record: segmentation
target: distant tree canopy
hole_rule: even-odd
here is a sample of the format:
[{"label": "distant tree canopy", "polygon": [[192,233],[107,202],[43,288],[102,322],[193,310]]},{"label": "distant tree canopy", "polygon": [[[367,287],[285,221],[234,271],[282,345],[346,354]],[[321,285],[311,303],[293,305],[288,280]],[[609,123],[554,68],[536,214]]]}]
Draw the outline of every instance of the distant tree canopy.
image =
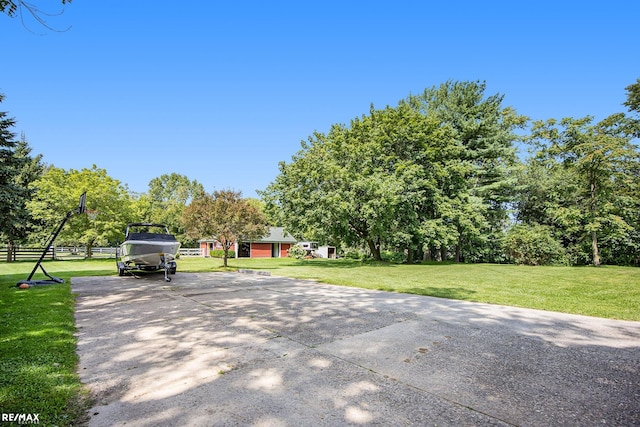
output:
[{"label": "distant tree canopy", "polygon": [[107,245],[123,240],[126,224],[132,221],[133,215],[131,199],[127,189],[117,180],[110,177],[104,169],[99,169],[94,165],[91,169],[65,170],[50,166],[39,179],[33,183],[35,191],[34,198],[26,204],[33,216],[42,222],[41,235],[42,241],[68,211],[76,207],[81,193],[87,192],[87,210],[95,215],[95,219],[88,215],[79,215],[71,218],[59,237],[59,243],[69,245],[82,245],[86,247],[87,256],[91,256],[92,248],[99,245]]},{"label": "distant tree canopy", "polygon": [[[102,169],[65,170],[43,165],[41,156],[33,156],[24,137],[18,141],[12,131],[16,121],[0,111],[0,237],[10,250],[23,243],[41,244],[60,219],[77,204],[78,196],[86,189],[88,207],[95,215],[74,216],[58,239],[60,244],[85,245],[90,255],[92,246],[121,242],[127,222],[147,221],[166,224],[186,247],[195,246],[199,238],[216,236],[228,252],[233,241],[260,237],[270,225],[285,226],[294,236],[369,253],[374,259],[415,260],[453,260],[463,262],[510,262],[526,264],[640,264],[640,154],[637,143],[640,132],[640,79],[625,88],[627,113],[617,113],[597,122],[591,117],[530,121],[503,103],[503,95],[486,93],[486,83],[449,81],[401,100],[396,106],[371,107],[369,112],[344,124],[333,124],[327,133],[314,132],[288,162],[279,163],[280,172],[260,195],[262,200],[246,199],[231,189],[207,194],[200,183],[173,172],[150,180],[148,192],[136,195]],[[518,154],[516,147],[528,147],[528,155]]]},{"label": "distant tree canopy", "polygon": [[165,224],[185,247],[192,246],[197,246],[197,241],[187,235],[181,221],[182,214],[187,205],[192,201],[201,197],[205,194],[204,186],[197,181],[176,173],[162,175],[150,181],[148,192],[140,197],[137,203],[139,210],[139,220],[155,223]]}]

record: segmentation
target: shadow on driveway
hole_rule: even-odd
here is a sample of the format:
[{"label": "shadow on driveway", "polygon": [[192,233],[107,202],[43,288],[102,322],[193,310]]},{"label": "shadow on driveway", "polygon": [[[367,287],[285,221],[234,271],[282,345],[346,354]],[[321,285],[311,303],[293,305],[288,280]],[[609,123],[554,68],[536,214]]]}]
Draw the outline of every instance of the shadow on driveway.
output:
[{"label": "shadow on driveway", "polygon": [[90,426],[229,425],[280,426],[323,425],[576,425],[631,425],[640,423],[640,322],[628,322],[329,285],[309,281],[231,273],[178,273],[170,284],[164,282],[161,275],[149,275],[139,279],[128,277],[89,277],[72,279],[72,290],[77,293],[76,313],[80,378],[96,395],[96,405],[90,410]]}]

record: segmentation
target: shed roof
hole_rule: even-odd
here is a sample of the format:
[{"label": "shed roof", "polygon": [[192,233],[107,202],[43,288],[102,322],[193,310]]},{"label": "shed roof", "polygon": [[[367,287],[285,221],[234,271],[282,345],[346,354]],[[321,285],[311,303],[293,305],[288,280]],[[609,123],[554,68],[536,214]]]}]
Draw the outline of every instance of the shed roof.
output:
[{"label": "shed roof", "polygon": [[289,233],[287,233],[283,227],[269,227],[269,234],[263,238],[254,240],[252,240],[256,242],[275,243],[295,243],[298,241],[292,237]]},{"label": "shed roof", "polygon": [[[264,237],[260,239],[251,240],[251,242],[274,243],[289,243],[294,244],[298,241],[288,233],[287,233],[283,227],[269,227],[269,233]],[[214,238],[202,239],[201,238],[200,242],[212,242],[216,240]]]}]

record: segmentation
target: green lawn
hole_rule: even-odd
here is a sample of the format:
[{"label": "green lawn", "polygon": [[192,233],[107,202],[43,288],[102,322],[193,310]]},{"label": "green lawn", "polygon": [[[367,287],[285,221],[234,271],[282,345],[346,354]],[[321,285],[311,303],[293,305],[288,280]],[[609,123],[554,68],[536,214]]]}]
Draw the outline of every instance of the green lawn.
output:
[{"label": "green lawn", "polygon": [[[472,301],[531,308],[615,319],[640,321],[640,268],[608,266],[596,267],[533,267],[509,265],[436,263],[409,265],[381,263],[366,263],[350,260],[298,260],[285,258],[281,259],[256,259],[228,260],[231,267],[247,268],[270,271],[274,275],[311,279],[332,284]],[[186,258],[179,262],[179,271],[214,271],[222,265],[220,259]]]},{"label": "green lawn", "polygon": [[[244,268],[270,271],[274,275],[311,279],[333,284],[533,308],[617,319],[640,321],[640,269],[625,267],[526,267],[507,265],[426,264],[418,265],[401,265],[341,260],[250,259],[240,260],[231,259],[229,270]],[[0,263],[0,413],[38,413],[41,425],[76,426],[91,402],[78,379],[76,371],[77,362],[74,317],[74,300],[69,283],[71,277],[116,274],[115,261],[103,260],[44,262],[48,272],[66,280],[65,284],[18,290],[14,284],[27,277],[33,267],[34,262]],[[185,258],[178,261],[179,272],[223,271],[220,259]]]},{"label": "green lawn", "polygon": [[[36,287],[26,290],[19,290],[15,286],[18,281],[26,278],[33,268],[34,262],[0,263],[0,413],[12,413],[39,414],[40,425],[67,426],[77,425],[79,419],[83,417],[90,402],[89,396],[83,389],[76,372],[77,363],[75,329],[73,313],[74,307],[74,298],[70,291],[69,278],[73,276],[112,274],[114,263],[73,261],[47,262],[45,267],[66,280],[66,284]],[[36,278],[45,278],[40,273]]]}]

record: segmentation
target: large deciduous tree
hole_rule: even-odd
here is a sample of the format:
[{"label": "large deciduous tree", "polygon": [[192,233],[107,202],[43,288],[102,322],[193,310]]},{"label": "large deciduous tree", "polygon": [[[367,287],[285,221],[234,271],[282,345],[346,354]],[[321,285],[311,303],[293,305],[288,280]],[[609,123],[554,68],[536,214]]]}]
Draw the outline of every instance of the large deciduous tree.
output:
[{"label": "large deciduous tree", "polygon": [[640,114],[640,77],[636,82],[626,87],[625,89],[627,92],[627,99],[623,104],[628,107],[629,111],[634,111]]},{"label": "large deciduous tree", "polygon": [[42,232],[46,233],[52,229],[68,211],[75,207],[81,194],[87,192],[86,204],[87,211],[93,215],[76,215],[70,219],[58,238],[60,243],[72,245],[85,245],[88,258],[92,256],[92,248],[98,245],[112,244],[122,240],[127,223],[131,222],[133,217],[132,202],[126,187],[117,180],[110,177],[105,170],[93,165],[91,169],[73,170],[66,170],[50,166],[39,180],[34,182],[35,196],[27,205],[33,216],[42,221],[44,225]]},{"label": "large deciduous tree", "polygon": [[268,210],[279,209],[285,226],[293,233],[310,239],[355,245],[365,243],[375,259],[381,259],[381,245],[390,243],[410,247],[414,242],[414,234],[420,226],[414,208],[425,200],[425,167],[413,160],[423,152],[424,139],[429,137],[436,127],[425,124],[421,115],[405,105],[396,109],[372,110],[368,116],[352,120],[350,127],[335,124],[327,134],[315,133],[289,163],[280,162],[280,173],[262,194]]},{"label": "large deciduous tree", "polygon": [[277,216],[292,233],[314,239],[352,244],[367,244],[374,259],[381,259],[381,246],[406,251],[408,261],[412,262],[414,252],[433,247],[446,255],[449,248],[454,249],[458,260],[462,259],[464,249],[467,254],[478,253],[477,258],[484,256],[477,248],[485,239],[486,230],[500,230],[507,218],[505,203],[510,200],[511,169],[516,161],[513,143],[516,139],[513,130],[527,121],[512,110],[501,106],[502,96],[485,97],[485,84],[476,82],[447,82],[439,87],[426,90],[422,95],[408,97],[396,106],[370,110],[369,114],[352,120],[349,126],[334,125],[327,134],[315,133],[289,163],[280,163],[280,173],[262,194],[269,212],[280,211]]},{"label": "large deciduous tree", "polygon": [[159,177],[152,179],[149,183],[149,189],[147,194],[142,196],[138,204],[146,203],[147,208],[144,214],[144,220],[154,223],[159,223],[167,225],[181,242],[185,246],[191,246],[197,242],[188,237],[181,221],[182,214],[187,205],[192,201],[201,197],[206,193],[202,184],[195,180],[191,180],[186,176],[175,173],[170,174],[164,174]]},{"label": "large deciduous tree", "polygon": [[223,263],[227,268],[229,251],[233,244],[245,240],[251,240],[263,237],[267,234],[268,230],[265,216],[255,204],[241,197],[241,193],[231,190],[215,191],[211,194],[205,194],[192,201],[183,212],[182,221],[187,233],[194,238],[213,238],[221,244],[224,252]]},{"label": "large deciduous tree", "polygon": [[[628,117],[620,112],[594,124],[592,116],[579,119],[568,118],[535,122],[532,128],[531,142],[537,147],[536,157],[530,163],[539,171],[540,181],[529,181],[527,190],[530,198],[522,202],[525,208],[524,214],[530,215],[529,221],[537,216],[537,223],[560,227],[564,239],[574,240],[573,245],[588,241],[591,248],[591,263],[596,266],[601,264],[601,254],[603,245],[611,257],[621,249],[637,253],[637,243],[633,243],[634,226],[632,222],[637,214],[638,202],[637,195],[639,163],[638,149],[631,143],[633,128]],[[549,185],[546,197],[541,190],[545,184]]]},{"label": "large deciduous tree", "polygon": [[636,138],[640,138],[640,77],[636,82],[630,85],[625,88],[627,92],[627,98],[623,105],[627,106],[629,111],[636,113],[636,118],[632,121],[634,130],[634,134]]}]

